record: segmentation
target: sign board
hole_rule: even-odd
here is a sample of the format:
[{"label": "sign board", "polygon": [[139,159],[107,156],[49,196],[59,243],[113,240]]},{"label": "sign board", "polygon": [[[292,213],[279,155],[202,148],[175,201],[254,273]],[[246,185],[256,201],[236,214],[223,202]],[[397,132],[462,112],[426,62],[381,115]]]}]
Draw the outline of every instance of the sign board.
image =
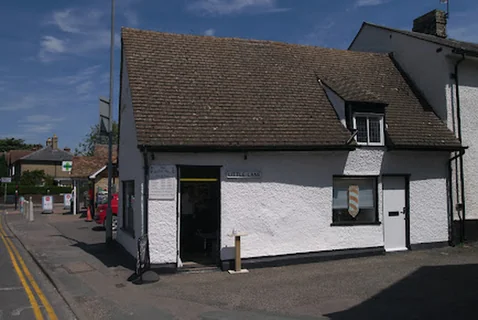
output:
[{"label": "sign board", "polygon": [[99,99],[99,103],[100,123],[100,135],[108,135],[110,126],[109,119],[109,99],[101,97]]},{"label": "sign board", "polygon": [[42,199],[42,212],[47,213],[53,213],[53,197],[51,196],[43,196]]},{"label": "sign board", "polygon": [[357,185],[349,185],[348,192],[348,211],[350,215],[354,218],[358,215],[359,211],[359,186]]},{"label": "sign board", "polygon": [[68,193],[69,194],[64,194],[64,207],[65,209],[69,209],[71,206],[72,194]]},{"label": "sign board", "polygon": [[152,200],[175,200],[176,192],[176,180],[177,174],[175,165],[150,165],[149,180],[149,198]]},{"label": "sign board", "polygon": [[12,179],[11,181],[11,177],[2,177],[1,179],[1,183],[11,183]]},{"label": "sign board", "polygon": [[62,171],[66,172],[70,172],[72,169],[72,161],[62,161]]},{"label": "sign board", "polygon": [[255,170],[257,171],[239,171],[241,170],[233,171],[232,170],[226,172],[226,178],[229,179],[260,179],[262,176],[261,171]]}]

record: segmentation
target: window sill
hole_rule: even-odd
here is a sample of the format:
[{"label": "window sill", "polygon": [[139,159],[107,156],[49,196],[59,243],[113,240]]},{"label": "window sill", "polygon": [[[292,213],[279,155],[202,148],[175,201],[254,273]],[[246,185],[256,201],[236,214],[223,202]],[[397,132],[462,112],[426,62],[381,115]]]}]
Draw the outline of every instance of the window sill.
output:
[{"label": "window sill", "polygon": [[381,225],[381,222],[379,221],[377,222],[335,222],[331,223],[331,226],[377,226]]},{"label": "window sill", "polygon": [[135,237],[134,230],[122,228],[121,226],[120,230],[134,239],[135,239]]}]

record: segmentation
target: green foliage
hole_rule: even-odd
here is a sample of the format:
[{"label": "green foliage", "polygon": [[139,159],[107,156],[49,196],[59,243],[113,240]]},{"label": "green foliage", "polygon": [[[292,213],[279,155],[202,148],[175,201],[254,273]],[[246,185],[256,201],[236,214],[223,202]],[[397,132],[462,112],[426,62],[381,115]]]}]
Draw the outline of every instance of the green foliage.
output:
[{"label": "green foliage", "polygon": [[[19,195],[30,195],[39,194],[44,195],[48,194],[52,195],[56,195],[64,193],[70,193],[73,189],[70,187],[46,186],[38,187],[40,186],[19,185]],[[16,185],[15,183],[11,183],[7,185],[7,194],[11,195],[15,194],[15,189]],[[3,195],[3,185],[1,189]]]},{"label": "green foliage", "polygon": [[[108,144],[108,136],[99,134],[99,124],[90,127],[90,132],[84,137],[83,141],[79,143],[79,146],[75,150],[75,155],[92,156],[94,153],[94,149],[96,144]],[[112,128],[113,126],[113,144],[118,144],[119,136],[119,127],[117,122],[113,120]]]},{"label": "green foliage", "polygon": [[13,138],[8,138],[0,139],[0,152],[7,152],[13,150],[30,150],[37,146],[42,148],[42,144],[26,144],[24,140],[22,139],[18,139],[11,137]]},{"label": "green foliage", "polygon": [[34,170],[32,171],[27,171],[23,172],[19,181],[21,185],[36,186],[42,185],[51,186],[53,185],[53,177],[49,176],[45,174],[44,170]]}]

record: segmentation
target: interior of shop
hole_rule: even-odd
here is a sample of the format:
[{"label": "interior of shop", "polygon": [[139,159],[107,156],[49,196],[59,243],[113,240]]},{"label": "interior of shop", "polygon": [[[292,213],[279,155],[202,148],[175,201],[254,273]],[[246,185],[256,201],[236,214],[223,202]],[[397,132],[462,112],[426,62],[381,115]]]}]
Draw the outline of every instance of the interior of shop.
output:
[{"label": "interior of shop", "polygon": [[214,265],[218,264],[219,260],[219,254],[218,250],[219,246],[220,204],[220,189],[219,168],[205,167],[187,167],[180,169],[180,255],[183,264]]}]

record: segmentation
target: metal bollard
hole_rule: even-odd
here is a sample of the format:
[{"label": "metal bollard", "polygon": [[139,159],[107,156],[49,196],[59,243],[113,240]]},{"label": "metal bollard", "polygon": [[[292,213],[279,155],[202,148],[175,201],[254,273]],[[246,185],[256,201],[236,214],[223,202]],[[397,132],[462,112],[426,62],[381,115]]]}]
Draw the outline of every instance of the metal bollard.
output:
[{"label": "metal bollard", "polygon": [[25,201],[25,205],[24,209],[22,213],[23,216],[26,220],[27,215],[28,216],[29,207],[29,203],[26,199]]},{"label": "metal bollard", "polygon": [[32,222],[34,221],[34,215],[33,204],[31,196],[29,199],[30,213],[29,217],[29,221]]}]

